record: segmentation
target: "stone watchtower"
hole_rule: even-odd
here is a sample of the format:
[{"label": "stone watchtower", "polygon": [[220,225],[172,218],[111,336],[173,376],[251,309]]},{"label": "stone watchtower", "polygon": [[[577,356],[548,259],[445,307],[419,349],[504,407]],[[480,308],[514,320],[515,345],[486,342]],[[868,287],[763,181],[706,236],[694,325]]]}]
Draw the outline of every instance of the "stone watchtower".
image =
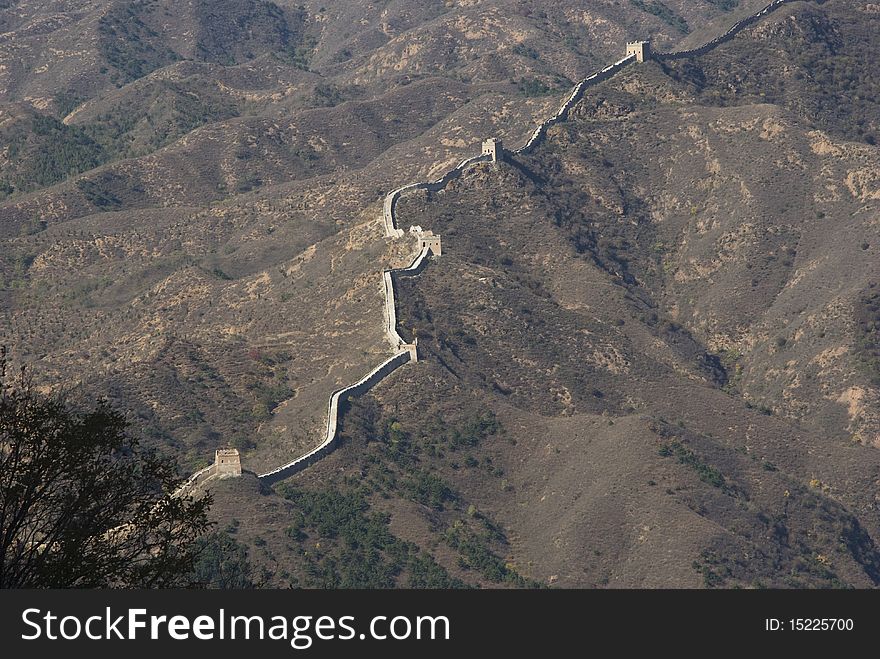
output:
[{"label": "stone watchtower", "polygon": [[626,56],[635,55],[637,62],[644,62],[652,57],[650,41],[635,41],[633,42],[627,42],[626,47]]},{"label": "stone watchtower", "polygon": [[242,473],[239,451],[234,448],[223,448],[215,450],[215,458],[213,474],[218,477],[240,477]]},{"label": "stone watchtower", "polygon": [[432,254],[437,257],[442,256],[441,241],[440,236],[430,231],[423,232],[418,235],[419,247],[420,251],[426,247],[430,249]]},{"label": "stone watchtower", "polygon": [[424,231],[420,225],[412,225],[408,231],[415,236],[418,242],[418,249],[420,252],[426,247],[430,249],[433,256],[442,256],[441,239],[439,235],[435,234],[430,230]]},{"label": "stone watchtower", "polygon": [[482,155],[490,155],[492,162],[497,162],[504,159],[504,151],[502,141],[497,138],[490,138],[482,141]]}]

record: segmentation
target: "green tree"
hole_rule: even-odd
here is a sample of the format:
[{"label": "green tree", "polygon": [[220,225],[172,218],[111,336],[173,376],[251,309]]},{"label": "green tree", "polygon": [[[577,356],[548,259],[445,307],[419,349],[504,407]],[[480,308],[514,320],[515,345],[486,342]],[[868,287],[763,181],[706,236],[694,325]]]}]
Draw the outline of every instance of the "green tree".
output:
[{"label": "green tree", "polygon": [[173,496],[181,482],[174,462],[143,449],[129,433],[125,418],[102,400],[84,412],[60,397],[42,395],[33,388],[24,373],[8,380],[5,350],[0,349],[0,588],[170,587],[190,584],[197,549],[195,543],[208,527],[207,513],[211,497]]},{"label": "green tree", "polygon": [[252,566],[249,560],[246,546],[238,542],[222,530],[200,538],[197,542],[197,556],[193,572],[193,581],[199,585],[207,588],[230,589],[255,588],[255,584],[252,580]]}]

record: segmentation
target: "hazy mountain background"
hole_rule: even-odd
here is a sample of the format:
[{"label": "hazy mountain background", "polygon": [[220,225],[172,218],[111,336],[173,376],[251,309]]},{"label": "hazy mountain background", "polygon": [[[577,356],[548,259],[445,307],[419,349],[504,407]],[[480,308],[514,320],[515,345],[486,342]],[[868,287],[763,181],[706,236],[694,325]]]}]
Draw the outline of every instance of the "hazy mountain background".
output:
[{"label": "hazy mountain background", "polygon": [[[400,204],[401,225],[418,224],[442,234],[444,255],[401,289],[401,330],[418,337],[425,356],[353,405],[344,418],[345,445],[325,461],[268,493],[250,477],[217,485],[215,512],[222,528],[242,542],[273,585],[875,586],[879,583],[880,301],[878,278],[880,75],[869,54],[878,52],[879,6],[868,1],[793,2],[701,59],[635,66],[591,91],[539,150],[510,164],[480,166],[439,194],[409,197]],[[176,453],[190,469],[208,463],[216,446],[239,446],[247,469],[257,471],[283,463],[319,442],[327,395],[383,359],[381,269],[406,263],[410,246],[381,237],[381,196],[398,185],[440,174],[492,135],[516,146],[554,109],[571,83],[620,56],[626,39],[650,37],[660,50],[704,42],[764,1],[466,2],[7,2],[0,2],[0,333],[40,385],[106,395],[126,409],[154,446]]]}]

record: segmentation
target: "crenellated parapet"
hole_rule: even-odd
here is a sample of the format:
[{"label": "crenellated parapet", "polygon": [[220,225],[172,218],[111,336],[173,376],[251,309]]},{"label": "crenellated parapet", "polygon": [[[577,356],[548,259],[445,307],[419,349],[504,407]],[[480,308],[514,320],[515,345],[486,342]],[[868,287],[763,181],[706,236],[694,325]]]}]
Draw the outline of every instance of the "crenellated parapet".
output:
[{"label": "crenellated parapet", "polygon": [[796,0],[774,0],[757,12],[744,18],[733,25],[723,34],[693,49],[654,54],[655,59],[662,61],[685,59],[702,55],[709,52],[720,45],[733,39],[739,32],[786,4]]}]

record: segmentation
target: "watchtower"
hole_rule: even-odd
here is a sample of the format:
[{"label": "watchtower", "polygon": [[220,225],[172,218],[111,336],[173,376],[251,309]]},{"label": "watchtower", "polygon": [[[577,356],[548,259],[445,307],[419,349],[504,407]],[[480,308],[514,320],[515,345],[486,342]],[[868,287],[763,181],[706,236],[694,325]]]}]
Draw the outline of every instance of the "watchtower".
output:
[{"label": "watchtower", "polygon": [[429,230],[429,231],[417,233],[417,236],[419,244],[418,246],[420,251],[426,247],[430,249],[433,255],[438,257],[442,256],[441,241],[441,237]]},{"label": "watchtower", "polygon": [[418,362],[418,338],[414,336],[412,344],[403,344],[399,347],[406,349],[409,353],[411,362]]},{"label": "watchtower", "polygon": [[492,162],[497,162],[503,160],[504,154],[503,146],[501,140],[497,138],[490,138],[482,141],[482,154],[491,156]]},{"label": "watchtower", "polygon": [[643,62],[651,58],[651,50],[650,41],[636,41],[632,42],[627,42],[626,47],[626,56],[635,55],[637,62]]},{"label": "watchtower", "polygon": [[240,477],[242,473],[239,451],[234,448],[222,448],[215,451],[214,474],[219,477]]}]

